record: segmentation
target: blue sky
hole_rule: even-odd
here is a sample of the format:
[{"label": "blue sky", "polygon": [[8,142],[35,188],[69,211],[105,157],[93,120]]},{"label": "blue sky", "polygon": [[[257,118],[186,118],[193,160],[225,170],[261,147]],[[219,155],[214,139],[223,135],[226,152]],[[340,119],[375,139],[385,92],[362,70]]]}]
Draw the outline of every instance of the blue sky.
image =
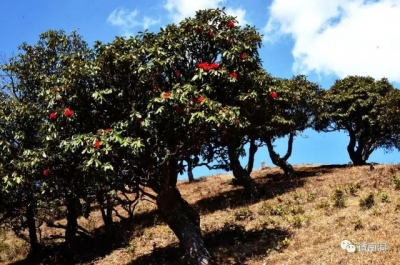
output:
[{"label": "blue sky", "polygon": [[[93,1],[77,0],[59,1],[39,0],[31,1],[15,0],[4,1],[0,7],[0,23],[2,39],[0,43],[0,54],[9,56],[18,52],[17,48],[23,41],[32,44],[37,42],[39,34],[50,29],[62,29],[68,32],[76,29],[91,45],[96,39],[105,42],[111,41],[115,36],[128,36],[147,28],[151,31],[158,31],[160,27],[173,22],[178,22],[185,17],[193,16],[196,10],[226,6],[227,13],[237,16],[240,25],[248,24],[256,26],[265,37],[261,52],[264,68],[275,76],[290,77],[295,74],[306,74],[310,80],[317,82],[324,88],[329,88],[337,78],[342,78],[348,75],[368,75],[378,78],[387,77],[398,89],[400,85],[400,32],[397,27],[400,23],[400,1],[396,0],[369,1],[363,0],[332,0],[328,1],[314,0],[258,0],[248,1],[226,0],[112,0],[99,0]],[[318,134],[308,129],[303,136],[295,138],[293,153],[289,161],[293,164],[327,164],[346,163],[350,161],[346,149],[348,138],[344,132]],[[384,163],[400,163],[400,152],[385,154],[382,149],[372,153],[369,161]],[[262,160],[271,165],[266,147],[262,147],[256,155],[255,168],[259,168]],[[209,172],[205,167],[193,170],[196,177],[218,173],[223,171]],[[287,148],[286,139],[276,141],[276,150],[283,154]]]}]

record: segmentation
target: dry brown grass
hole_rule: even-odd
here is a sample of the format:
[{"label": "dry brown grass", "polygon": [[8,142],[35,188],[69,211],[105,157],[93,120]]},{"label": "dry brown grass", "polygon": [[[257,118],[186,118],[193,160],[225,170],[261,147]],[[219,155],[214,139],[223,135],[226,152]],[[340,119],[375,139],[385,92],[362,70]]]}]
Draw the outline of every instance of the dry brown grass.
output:
[{"label": "dry brown grass", "polygon": [[[184,198],[197,210],[201,213],[201,227],[207,245],[215,259],[215,264],[398,264],[400,245],[399,233],[400,229],[400,189],[395,189],[392,177],[396,175],[400,178],[400,167],[395,165],[381,165],[371,172],[368,166],[362,167],[322,167],[311,165],[294,167],[299,174],[299,179],[290,181],[284,178],[280,170],[276,168],[254,171],[252,176],[264,191],[264,198],[257,202],[242,200],[242,188],[230,185],[232,175],[220,175],[204,178],[195,183],[189,184],[185,181],[179,182],[178,186]],[[136,224],[123,228],[130,233],[125,234],[125,243],[104,252],[94,254],[78,264],[116,265],[131,264],[180,264],[180,252],[177,239],[171,231],[157,216],[154,205],[145,201],[138,206]],[[8,233],[6,239],[0,242],[0,260],[9,263],[22,258],[27,254],[27,246],[19,247],[20,241]],[[378,253],[349,253],[341,249],[340,242],[346,239],[354,243],[386,243],[389,251]],[[102,224],[100,213],[94,212],[88,221],[82,218],[78,222],[89,231],[101,228]],[[374,197],[374,204],[368,208],[360,206],[360,200],[364,199],[372,193]],[[48,228],[43,230],[50,234],[56,232]],[[15,253],[14,257],[4,253]],[[16,249],[24,249],[20,254]]]}]

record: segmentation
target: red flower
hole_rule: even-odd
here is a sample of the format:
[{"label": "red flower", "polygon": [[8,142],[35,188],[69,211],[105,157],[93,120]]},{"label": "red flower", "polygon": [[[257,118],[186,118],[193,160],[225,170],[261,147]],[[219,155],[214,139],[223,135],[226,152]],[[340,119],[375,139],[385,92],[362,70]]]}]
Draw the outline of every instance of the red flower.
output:
[{"label": "red flower", "polygon": [[215,63],[211,63],[209,66],[209,69],[218,70],[219,66],[218,64],[214,62]]},{"label": "red flower", "polygon": [[240,58],[243,60],[247,59],[247,54],[244,54],[244,53],[240,55]]},{"label": "red flower", "polygon": [[198,33],[202,33],[203,32],[203,28],[200,26],[199,25],[196,29],[197,34]]},{"label": "red flower", "polygon": [[208,35],[209,35],[210,38],[214,38],[215,35],[213,31],[210,31]]},{"label": "red flower", "polygon": [[200,63],[197,64],[197,68],[206,69],[204,68],[208,67],[208,63],[204,62]]},{"label": "red flower", "polygon": [[48,176],[50,173],[50,169],[45,169],[43,172],[44,177],[45,176]]},{"label": "red flower", "polygon": [[56,119],[57,117],[57,113],[53,112],[52,113],[51,112],[49,116],[50,118],[51,119]]},{"label": "red flower", "polygon": [[199,96],[197,99],[198,102],[201,102],[205,100],[205,97],[203,96]]},{"label": "red flower", "polygon": [[105,134],[106,133],[109,133],[111,130],[111,128],[108,128],[104,129]]},{"label": "red flower", "polygon": [[237,79],[237,73],[235,72],[233,72],[229,74],[230,77],[236,79]]},{"label": "red flower", "polygon": [[163,94],[162,92],[162,98],[166,99],[170,97],[170,94],[168,92],[164,92]]},{"label": "red flower", "polygon": [[159,90],[158,89],[155,85],[152,90],[153,93],[155,93]]},{"label": "red flower", "polygon": [[276,92],[271,92],[270,95],[273,99],[276,99],[278,96]]},{"label": "red flower", "polygon": [[69,109],[70,108],[66,108],[65,110],[64,108],[64,113],[65,117],[69,117],[73,115],[74,113],[74,111]]},{"label": "red flower", "polygon": [[231,28],[235,27],[235,25],[233,21],[229,21],[229,23],[228,21],[226,25]]},{"label": "red flower", "polygon": [[175,71],[175,73],[174,73],[176,77],[180,77],[181,74],[180,71]]},{"label": "red flower", "polygon": [[101,141],[100,140],[96,140],[93,145],[95,148],[99,148],[100,144],[101,146]]},{"label": "red flower", "polygon": [[199,63],[198,62],[197,67],[203,69],[204,71],[213,70],[218,70],[219,66],[217,63],[213,63],[209,64],[204,62],[205,63]]}]

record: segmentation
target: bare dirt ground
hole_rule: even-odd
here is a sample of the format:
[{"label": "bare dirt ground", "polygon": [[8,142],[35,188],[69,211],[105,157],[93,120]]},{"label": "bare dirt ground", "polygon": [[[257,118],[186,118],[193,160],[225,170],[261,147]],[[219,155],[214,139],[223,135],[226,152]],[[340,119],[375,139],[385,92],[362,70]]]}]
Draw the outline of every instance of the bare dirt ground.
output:
[{"label": "bare dirt ground", "polygon": [[[218,175],[202,178],[191,184],[185,181],[179,182],[178,186],[183,196],[201,215],[201,228],[207,245],[214,259],[215,264],[390,264],[399,264],[400,250],[400,165],[378,165],[375,170],[370,170],[369,166],[360,167],[307,165],[294,167],[300,177],[294,181],[286,179],[279,168],[269,168],[265,170],[256,170],[251,174],[264,194],[259,202],[244,200],[242,188],[231,185],[232,175]],[[137,208],[134,223],[124,223],[115,218],[118,230],[121,236],[119,242],[106,242],[99,236],[103,225],[99,210],[93,212],[89,219],[79,218],[79,224],[96,235],[90,240],[82,240],[79,250],[71,257],[63,254],[62,239],[49,239],[49,235],[62,234],[64,230],[42,227],[42,240],[46,246],[42,256],[35,262],[26,258],[28,253],[28,245],[7,231],[0,234],[0,264],[80,264],[115,265],[163,264],[170,265],[181,264],[181,254],[175,234],[157,217],[155,204],[144,200]],[[352,253],[342,249],[340,245],[343,240],[349,240],[356,246],[356,252]],[[363,251],[363,247],[371,251]]]}]

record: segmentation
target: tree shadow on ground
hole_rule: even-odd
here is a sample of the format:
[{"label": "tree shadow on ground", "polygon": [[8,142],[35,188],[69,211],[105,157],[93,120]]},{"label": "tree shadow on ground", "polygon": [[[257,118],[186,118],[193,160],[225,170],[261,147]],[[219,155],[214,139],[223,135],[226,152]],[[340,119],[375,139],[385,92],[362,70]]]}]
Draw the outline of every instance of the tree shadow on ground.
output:
[{"label": "tree shadow on ground", "polygon": [[[258,202],[260,200],[270,199],[303,186],[306,178],[320,175],[331,172],[334,169],[328,168],[312,168],[308,169],[296,170],[297,178],[295,179],[289,179],[282,173],[266,174],[265,176],[254,179],[255,183],[261,194],[261,198],[258,200],[244,198],[244,190],[240,185],[236,189],[218,193],[214,196],[208,196],[190,205],[201,214],[208,214],[219,210],[223,210],[228,208],[232,209],[251,205]],[[142,228],[164,223],[159,217],[156,210],[152,210],[144,213],[136,214],[134,217],[135,224],[144,227]],[[220,185],[231,185],[236,186],[229,181]]]},{"label": "tree shadow on ground", "polygon": [[[294,179],[287,179],[284,174],[278,173],[271,175],[267,175],[264,177],[254,179],[256,185],[262,196],[257,200],[253,199],[246,199],[244,196],[244,189],[241,187],[233,190],[222,192],[214,196],[213,196],[202,199],[191,205],[201,214],[210,213],[228,208],[234,209],[235,208],[251,205],[261,200],[270,199],[295,189],[304,185],[305,181],[303,178],[315,175],[318,172],[309,172],[297,171],[298,178]],[[236,185],[229,181],[227,184]]]},{"label": "tree shadow on ground", "polygon": [[[291,237],[287,231],[278,229],[268,229],[245,231],[243,226],[232,224],[226,224],[222,229],[206,233],[204,239],[208,249],[213,258],[212,264],[245,264],[248,259],[252,259],[266,257],[268,249],[273,250],[282,251],[285,247],[281,242],[286,238]],[[183,258],[183,253],[178,244],[172,244],[165,247],[154,249],[152,253],[140,257],[133,261],[130,265],[184,265],[186,264]]]},{"label": "tree shadow on ground", "polygon": [[131,220],[122,220],[114,223],[115,229],[115,236],[112,240],[104,236],[104,226],[95,229],[92,236],[78,236],[77,238],[76,245],[72,248],[70,250],[64,242],[55,242],[54,239],[48,238],[43,239],[43,244],[41,250],[34,255],[28,255],[26,259],[12,263],[12,265],[23,265],[46,264],[72,264],[89,263],[99,258],[106,256],[116,249],[125,247],[129,244],[129,240],[134,232],[132,222]]}]

